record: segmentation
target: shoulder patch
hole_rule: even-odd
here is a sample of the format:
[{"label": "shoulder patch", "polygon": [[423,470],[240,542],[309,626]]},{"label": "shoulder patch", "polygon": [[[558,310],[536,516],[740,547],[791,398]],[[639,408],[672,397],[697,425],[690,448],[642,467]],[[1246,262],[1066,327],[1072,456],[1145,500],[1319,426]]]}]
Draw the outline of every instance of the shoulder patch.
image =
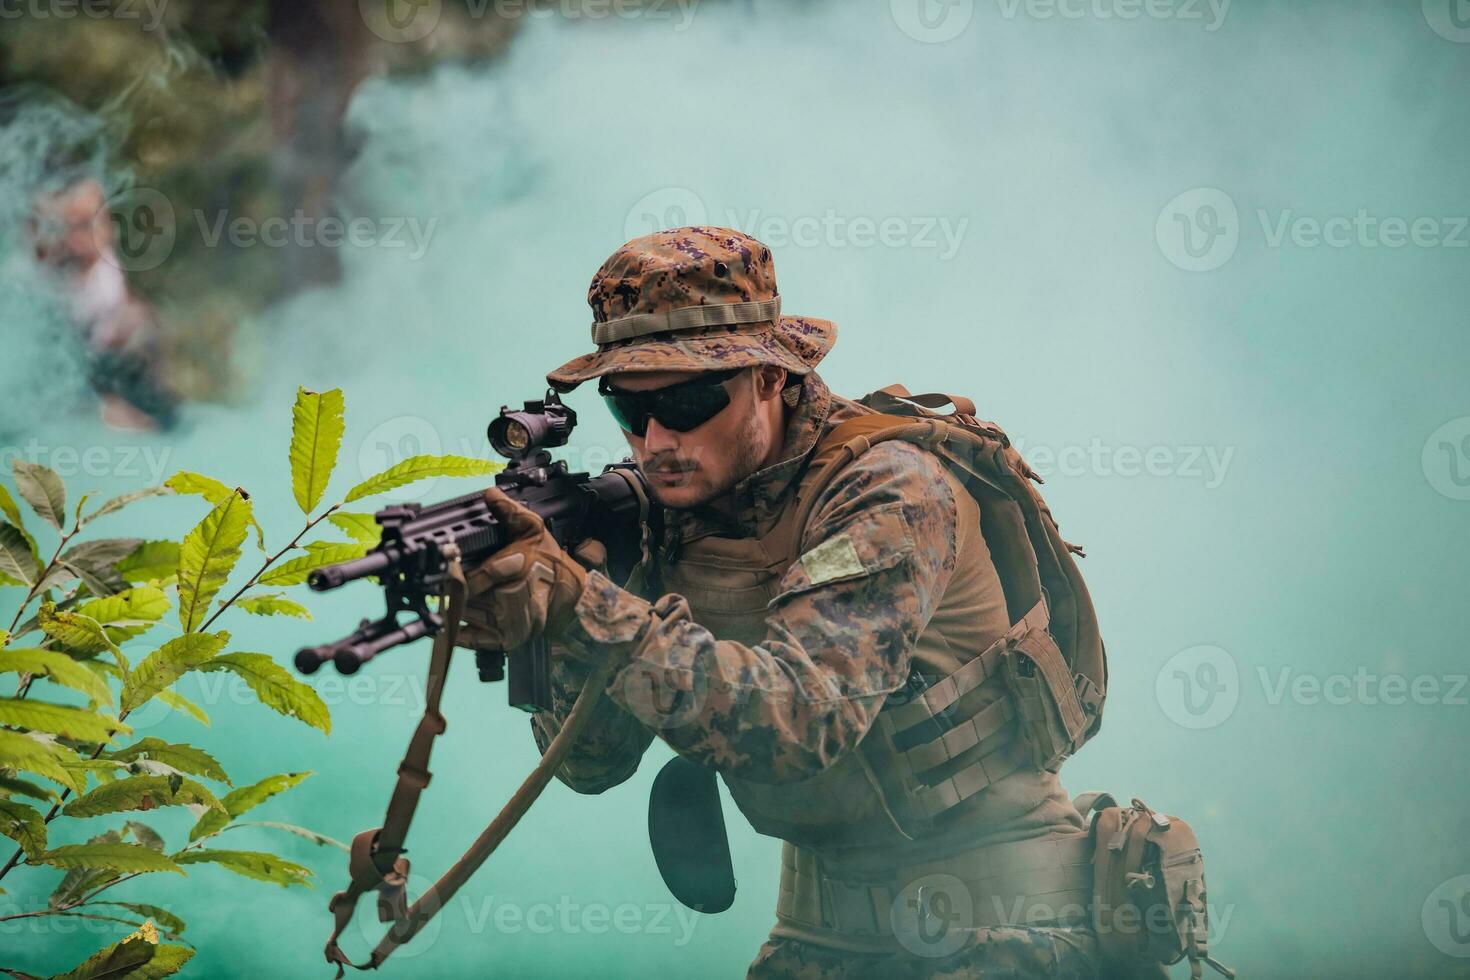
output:
[{"label": "shoulder patch", "polygon": [[800,562],[808,576],[809,584],[814,585],[852,575],[863,574],[866,570],[852,541],[847,534],[843,533],[822,542],[801,556]]}]

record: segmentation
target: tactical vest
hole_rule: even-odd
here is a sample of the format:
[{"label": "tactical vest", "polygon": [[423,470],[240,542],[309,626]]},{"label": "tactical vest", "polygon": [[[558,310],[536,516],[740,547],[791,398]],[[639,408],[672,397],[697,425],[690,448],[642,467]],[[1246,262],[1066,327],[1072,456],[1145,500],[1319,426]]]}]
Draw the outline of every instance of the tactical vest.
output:
[{"label": "tactical vest", "polygon": [[677,559],[662,566],[662,589],[686,597],[694,619],[718,637],[753,645],[764,639],[767,606],[779,595],[784,575],[800,558],[798,547],[813,506],[842,468],[880,441],[900,438],[937,454],[978,506],[980,529],[1004,591],[1011,629],[981,650],[956,650],[937,625],[949,619],[946,606],[969,598],[945,593],[929,626],[916,641],[908,683],[890,690],[875,725],[855,750],[809,780],[775,785],[724,776],[733,799],[758,832],[811,847],[889,845],[926,836],[992,784],[1023,766],[1052,771],[1098,729],[1106,680],[1103,650],[1086,587],[1044,504],[1023,474],[1031,473],[999,428],[977,420],[967,402],[956,402],[959,412],[943,417],[919,407],[902,389],[892,388],[852,404],[858,414],[829,429],[818,442],[796,489],[763,537],[736,539],[707,534],[683,540]]}]

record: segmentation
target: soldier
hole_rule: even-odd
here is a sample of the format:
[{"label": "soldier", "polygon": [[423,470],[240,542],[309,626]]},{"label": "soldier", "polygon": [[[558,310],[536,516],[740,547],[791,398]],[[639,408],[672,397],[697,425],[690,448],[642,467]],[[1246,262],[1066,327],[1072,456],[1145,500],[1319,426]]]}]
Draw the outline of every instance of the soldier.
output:
[{"label": "soldier", "polygon": [[[622,586],[598,570],[595,544],[568,557],[535,514],[493,489],[486,494],[517,540],[469,576],[471,595],[461,646],[509,650],[543,631],[553,641],[555,709],[532,719],[535,738],[544,752],[594,662],[613,657],[617,669],[596,714],[558,776],[578,793],[600,793],[630,778],[656,734],[685,759],[719,773],[756,831],[785,840],[776,925],[749,970],[749,977],[1091,977],[1099,973],[1097,943],[1088,926],[1091,848],[1083,820],[1058,783],[1059,755],[1038,764],[996,654],[1010,637],[1046,634],[1045,601],[1018,623],[981,524],[981,503],[942,456],[911,440],[873,438],[865,452],[834,444],[836,428],[872,412],[831,392],[814,369],[836,340],[834,323],[782,314],[769,249],[734,230],[693,226],[642,237],[623,246],[599,269],[589,291],[596,349],[547,375],[561,392],[594,378],[667,520],[642,564]],[[1093,722],[1101,697],[1086,703]]]}]

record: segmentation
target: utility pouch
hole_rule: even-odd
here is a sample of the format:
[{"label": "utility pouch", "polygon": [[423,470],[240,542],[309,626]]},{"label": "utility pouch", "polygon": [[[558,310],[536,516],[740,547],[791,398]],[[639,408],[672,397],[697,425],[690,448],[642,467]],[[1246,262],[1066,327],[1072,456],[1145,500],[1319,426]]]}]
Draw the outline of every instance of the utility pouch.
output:
[{"label": "utility pouch", "polygon": [[1005,680],[1015,704],[1021,738],[1030,751],[1035,769],[1054,772],[1084,741],[1089,722],[1078,695],[1077,683],[1054,639],[1045,626],[1031,623],[1028,616],[1009,637],[1003,662]]},{"label": "utility pouch", "polygon": [[650,794],[648,822],[650,842],[658,869],[667,887],[682,904],[701,913],[718,913],[727,910],[733,903],[736,885],[715,772],[676,755],[661,770],[654,781]]},{"label": "utility pouch", "polygon": [[1119,807],[1110,794],[1094,793],[1081,795],[1073,802],[1084,817],[1096,810],[1091,829],[1094,842],[1094,924],[1105,968],[1120,976],[1133,976],[1143,967],[1189,960],[1192,980],[1199,980],[1204,964],[1232,979],[1235,973],[1211,957],[1208,942],[1208,916],[1203,859],[1195,831],[1184,820],[1155,811],[1136,798],[1129,807]]}]

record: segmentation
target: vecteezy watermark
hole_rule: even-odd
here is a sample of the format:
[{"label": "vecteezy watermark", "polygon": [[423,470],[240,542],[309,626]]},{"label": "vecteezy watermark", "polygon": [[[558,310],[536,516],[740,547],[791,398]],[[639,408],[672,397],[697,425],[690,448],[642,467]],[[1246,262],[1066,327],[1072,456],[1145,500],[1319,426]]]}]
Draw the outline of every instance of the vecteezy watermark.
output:
[{"label": "vecteezy watermark", "polygon": [[1450,41],[1458,43],[1470,43],[1470,0],[1422,0],[1423,15],[1430,28],[1438,35]]},{"label": "vecteezy watermark", "polygon": [[1103,21],[1170,20],[1186,23],[1199,22],[1205,31],[1213,33],[1222,27],[1230,11],[1232,0],[996,0],[1003,19],[1014,20],[1021,16],[1037,20],[1063,19],[1068,20],[1094,19]]},{"label": "vecteezy watermark", "polygon": [[[818,213],[794,215],[771,214],[759,209],[738,210],[731,208],[716,216],[713,224],[739,229],[774,248],[795,247],[910,249],[935,252],[940,261],[949,261],[959,252],[970,223],[969,216],[923,215],[847,215],[830,208]],[[685,187],[665,187],[646,195],[633,205],[625,218],[625,241],[675,227],[712,224],[709,211],[698,194]]]},{"label": "vecteezy watermark", "polygon": [[410,249],[409,259],[417,260],[425,254],[438,222],[437,216],[424,221],[412,216],[368,217],[311,216],[300,210],[289,216],[272,216],[261,219],[232,215],[222,210],[210,215],[196,209],[194,217],[201,239],[207,248],[217,248],[222,240],[237,249],[261,245],[271,248],[340,247]]},{"label": "vecteezy watermark", "polygon": [[1197,188],[1178,195],[1164,206],[1156,220],[1155,235],[1159,247],[1169,261],[1184,271],[1199,272],[1212,271],[1225,265],[1234,255],[1240,241],[1240,222],[1237,208],[1230,196],[1218,188]]},{"label": "vecteezy watermark", "polygon": [[[664,21],[670,22],[677,33],[688,30],[701,0],[464,0],[459,13],[476,20],[489,16],[504,20],[557,18],[572,21],[597,21],[610,19]],[[380,38],[391,43],[411,43],[424,39],[438,27],[444,12],[443,0],[359,0],[359,12],[369,30]]]},{"label": "vecteezy watermark", "polygon": [[1232,655],[1221,647],[1212,645],[1196,645],[1174,654],[1160,669],[1156,677],[1156,698],[1165,715],[1181,727],[1197,730],[1213,728],[1225,722],[1234,712],[1240,698],[1240,680],[1238,667]]},{"label": "vecteezy watermark", "polygon": [[143,21],[140,29],[154,32],[162,23],[168,0],[0,0],[0,20],[30,19],[39,20],[71,20],[79,17],[94,20]]},{"label": "vecteezy watermark", "polygon": [[1434,947],[1448,956],[1459,958],[1470,958],[1470,874],[1456,876],[1444,881],[1429,894],[1421,910],[1421,922],[1426,936]]},{"label": "vecteezy watermark", "polygon": [[[1294,208],[1273,209],[1259,208],[1254,213],[1266,248],[1331,249],[1470,249],[1470,215],[1378,215],[1367,209],[1322,217],[1300,214]],[[1236,252],[1244,231],[1235,200],[1219,188],[1198,188],[1176,196],[1161,210],[1156,223],[1156,240],[1164,256],[1177,267],[1192,272],[1214,271],[1227,263]]]},{"label": "vecteezy watermark", "polygon": [[908,884],[895,899],[890,908],[890,923],[894,936],[903,947],[915,955],[927,958],[940,958],[951,955],[963,946],[975,924],[974,896],[961,879],[949,874],[933,874],[924,876]]},{"label": "vecteezy watermark", "polygon": [[173,450],[168,446],[140,445],[91,446],[47,445],[32,437],[24,446],[7,446],[0,449],[0,467],[8,471],[15,459],[48,466],[62,477],[120,478],[143,479],[152,484],[161,484],[168,471],[168,461]]},{"label": "vecteezy watermark", "polygon": [[1421,456],[1422,469],[1431,487],[1445,497],[1456,500],[1470,500],[1470,415],[1448,421],[1435,430],[1425,442]]},{"label": "vecteezy watermark", "polygon": [[[1287,703],[1300,706],[1439,706],[1455,708],[1470,707],[1470,673],[1427,673],[1411,674],[1373,670],[1365,666],[1323,674],[1303,671],[1288,665],[1272,667],[1257,665],[1253,673],[1264,703],[1271,708]],[[1219,646],[1201,645],[1188,648],[1172,656],[1160,669],[1156,677],[1156,699],[1167,717],[1182,727],[1197,730],[1215,728],[1227,721],[1238,707],[1243,687],[1238,663],[1230,653]]]},{"label": "vecteezy watermark", "polygon": [[152,188],[133,187],[114,195],[103,204],[106,219],[92,222],[92,235],[102,257],[124,271],[138,272],[156,268],[174,252],[182,233],[197,233],[202,246],[211,249],[226,245],[236,248],[264,247],[271,248],[374,248],[407,250],[409,259],[419,260],[427,251],[438,224],[438,217],[424,219],[414,216],[313,216],[299,209],[291,214],[261,217],[233,215],[227,210],[208,212],[196,208],[183,223],[168,197]]},{"label": "vecteezy watermark", "polygon": [[[394,956],[411,959],[435,945],[445,922],[452,918],[460,920],[470,935],[605,935],[610,934],[668,936],[675,948],[683,948],[691,942],[701,914],[678,903],[621,903],[585,902],[563,894],[554,901],[523,902],[490,895],[474,895],[462,892],[434,909],[434,916],[412,942],[400,947]],[[368,944],[375,944],[383,931],[375,916],[361,912],[355,917],[359,934]],[[412,872],[405,883],[411,900],[426,893],[432,882]]]},{"label": "vecteezy watermark", "polygon": [[1155,478],[1173,478],[1202,481],[1206,489],[1215,489],[1223,484],[1235,453],[1235,446],[1159,445],[1144,447],[1128,445],[1110,446],[1095,437],[1086,445],[1056,447],[1028,444],[1020,438],[1013,440],[1013,445],[1037,474],[1045,480],[1057,474],[1066,477],[1092,476],[1134,478],[1144,476]]},{"label": "vecteezy watermark", "polygon": [[1360,665],[1351,673],[1338,672],[1322,675],[1300,672],[1286,665],[1273,671],[1259,665],[1256,670],[1267,704],[1275,706],[1287,701],[1300,705],[1402,705],[1468,707],[1470,702],[1467,690],[1470,686],[1470,674],[1427,674],[1407,675],[1393,672],[1379,673]]},{"label": "vecteezy watermark", "polygon": [[955,39],[965,32],[973,19],[975,11],[975,0],[890,0],[889,6],[892,19],[901,31],[912,39],[925,43],[942,43]]}]

